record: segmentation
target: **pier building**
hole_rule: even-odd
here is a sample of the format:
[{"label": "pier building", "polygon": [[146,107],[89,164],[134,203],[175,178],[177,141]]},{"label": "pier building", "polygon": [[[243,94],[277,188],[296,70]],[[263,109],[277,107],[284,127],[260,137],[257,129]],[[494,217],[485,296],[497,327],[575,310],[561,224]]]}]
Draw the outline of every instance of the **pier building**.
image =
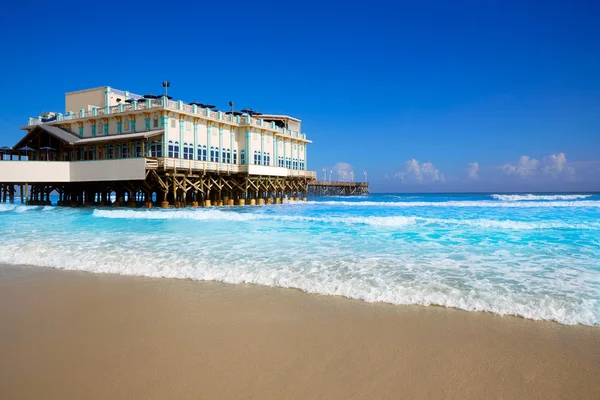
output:
[{"label": "pier building", "polygon": [[164,95],[139,95],[107,86],[65,93],[65,112],[50,112],[28,120],[23,138],[13,146],[0,149],[0,160],[0,200],[9,201],[19,189],[30,204],[49,204],[50,192],[57,191],[60,205],[109,205],[182,206],[278,203],[284,198],[306,199],[308,183],[315,180],[316,172],[308,170],[307,145],[311,143],[301,129],[301,120],[287,115],[262,114],[251,109],[219,111],[213,105],[196,102],[187,103]]}]

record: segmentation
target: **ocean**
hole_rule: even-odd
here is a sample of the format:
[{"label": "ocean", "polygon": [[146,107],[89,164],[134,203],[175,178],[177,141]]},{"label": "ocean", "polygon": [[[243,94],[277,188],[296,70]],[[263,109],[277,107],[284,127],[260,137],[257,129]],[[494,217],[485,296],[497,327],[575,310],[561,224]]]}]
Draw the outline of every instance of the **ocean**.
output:
[{"label": "ocean", "polygon": [[278,205],[199,209],[150,209],[73,208],[0,204],[0,265],[29,265],[104,273],[256,284],[297,289],[312,293],[396,304],[434,305],[571,324],[600,325],[600,194],[375,194],[367,197],[329,197]]}]

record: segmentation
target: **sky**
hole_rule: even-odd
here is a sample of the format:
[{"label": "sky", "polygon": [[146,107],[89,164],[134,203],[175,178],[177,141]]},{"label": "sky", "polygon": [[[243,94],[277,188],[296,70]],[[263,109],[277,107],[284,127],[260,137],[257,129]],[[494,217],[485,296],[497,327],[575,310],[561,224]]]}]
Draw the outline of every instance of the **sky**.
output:
[{"label": "sky", "polygon": [[161,81],[171,81],[170,95],[185,102],[201,101],[226,109],[231,99],[239,109],[249,107],[267,113],[282,113],[303,119],[302,129],[313,142],[308,148],[308,168],[336,179],[368,179],[373,192],[531,191],[600,191],[600,1],[453,1],[335,2],[310,0],[293,2],[272,1],[184,2],[56,2],[21,1],[4,4],[0,15],[1,61],[4,95],[0,96],[0,145],[12,145],[22,136],[19,128],[44,111],[64,111],[64,92],[105,85],[139,94],[162,92]]}]

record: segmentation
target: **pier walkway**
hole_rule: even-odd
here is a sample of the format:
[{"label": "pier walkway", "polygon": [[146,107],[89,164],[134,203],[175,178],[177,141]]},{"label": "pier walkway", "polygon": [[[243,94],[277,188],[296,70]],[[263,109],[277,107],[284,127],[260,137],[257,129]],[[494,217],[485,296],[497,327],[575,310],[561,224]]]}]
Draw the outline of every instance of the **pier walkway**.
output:
[{"label": "pier walkway", "polygon": [[369,195],[369,187],[367,182],[356,182],[334,181],[326,181],[312,180],[308,182],[307,191],[309,195],[320,196],[327,196],[336,195],[341,196],[364,195]]}]

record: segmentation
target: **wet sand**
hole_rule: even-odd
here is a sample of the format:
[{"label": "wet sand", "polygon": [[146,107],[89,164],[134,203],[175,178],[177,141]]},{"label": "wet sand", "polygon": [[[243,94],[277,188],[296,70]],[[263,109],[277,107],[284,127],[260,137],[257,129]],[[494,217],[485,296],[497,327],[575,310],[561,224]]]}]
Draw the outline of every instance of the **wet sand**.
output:
[{"label": "wet sand", "polygon": [[295,290],[203,282],[93,274],[37,268],[0,266],[0,395],[1,399],[436,399],[600,399],[600,327],[572,326],[435,307],[401,306],[370,304],[343,298],[306,294]]}]

